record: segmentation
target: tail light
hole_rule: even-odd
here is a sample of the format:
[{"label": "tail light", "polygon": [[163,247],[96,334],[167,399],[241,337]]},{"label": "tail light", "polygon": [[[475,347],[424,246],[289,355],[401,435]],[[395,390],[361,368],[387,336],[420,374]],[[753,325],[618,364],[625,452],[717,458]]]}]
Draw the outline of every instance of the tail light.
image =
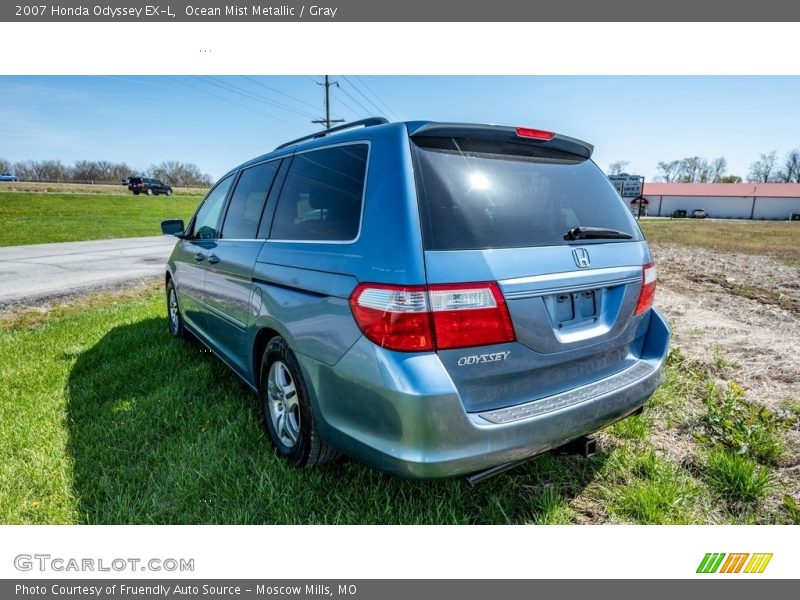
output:
[{"label": "tail light", "polygon": [[654,298],[656,287],[657,272],[653,263],[649,263],[643,267],[643,280],[639,298],[634,315],[638,315],[648,310],[652,306]]},{"label": "tail light", "polygon": [[384,348],[402,351],[431,351],[511,342],[516,339],[505,300],[495,282],[421,286],[399,286],[367,283],[359,284],[350,296],[350,305],[357,324],[367,338]]}]

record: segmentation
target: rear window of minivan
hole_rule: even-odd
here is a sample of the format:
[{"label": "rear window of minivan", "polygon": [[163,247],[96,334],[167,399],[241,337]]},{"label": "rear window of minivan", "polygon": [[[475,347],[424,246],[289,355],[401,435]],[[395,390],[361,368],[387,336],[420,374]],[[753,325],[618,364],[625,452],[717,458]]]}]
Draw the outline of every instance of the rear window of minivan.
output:
[{"label": "rear window of minivan", "polygon": [[[617,230],[631,235],[633,241],[642,239],[638,226],[627,208],[602,172],[591,160],[561,151],[531,145],[509,148],[507,144],[460,138],[420,137],[412,140],[417,188],[424,244],[426,250],[464,250],[562,245],[570,243],[564,238],[566,231],[576,227],[597,227]],[[615,240],[581,240],[581,244],[620,242]]]}]

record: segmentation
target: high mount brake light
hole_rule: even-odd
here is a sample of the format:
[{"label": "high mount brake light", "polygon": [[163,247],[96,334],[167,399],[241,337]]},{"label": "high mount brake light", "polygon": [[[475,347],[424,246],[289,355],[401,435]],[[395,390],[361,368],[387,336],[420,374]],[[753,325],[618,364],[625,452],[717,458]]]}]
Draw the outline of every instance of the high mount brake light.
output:
[{"label": "high mount brake light", "polygon": [[634,315],[638,315],[643,313],[652,307],[656,288],[657,272],[653,263],[649,263],[643,266],[643,277],[641,290]]},{"label": "high mount brake light", "polygon": [[350,305],[357,324],[367,338],[384,348],[402,351],[432,351],[513,342],[515,338],[513,327],[504,298],[497,284],[493,282],[421,286],[401,286],[365,283],[359,284],[350,296]]},{"label": "high mount brake light", "polygon": [[553,132],[530,128],[522,127],[516,127],[516,135],[519,137],[540,140],[546,141],[552,139],[556,134]]}]

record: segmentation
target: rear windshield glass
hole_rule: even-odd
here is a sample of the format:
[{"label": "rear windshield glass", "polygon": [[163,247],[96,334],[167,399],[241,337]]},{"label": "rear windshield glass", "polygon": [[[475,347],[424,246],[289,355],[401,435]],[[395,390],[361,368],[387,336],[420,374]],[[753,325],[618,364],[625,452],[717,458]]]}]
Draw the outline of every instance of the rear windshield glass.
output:
[{"label": "rear windshield glass", "polygon": [[[633,240],[641,240],[641,235],[632,215],[600,169],[591,161],[568,153],[531,146],[509,155],[506,145],[461,138],[414,138],[415,167],[424,243],[427,250],[459,250],[562,245],[572,243],[564,239],[565,233],[575,227],[597,227],[617,230],[631,235]],[[581,240],[580,244],[617,242],[626,240],[602,239],[598,240]]]}]

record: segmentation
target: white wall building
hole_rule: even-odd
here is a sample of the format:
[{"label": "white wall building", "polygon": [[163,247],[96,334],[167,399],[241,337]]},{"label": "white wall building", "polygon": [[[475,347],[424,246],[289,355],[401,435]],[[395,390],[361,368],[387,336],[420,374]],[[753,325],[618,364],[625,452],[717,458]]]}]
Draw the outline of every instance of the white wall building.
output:
[{"label": "white wall building", "polygon": [[[769,183],[761,184],[737,184],[709,183],[705,184],[683,183],[645,183],[643,195],[646,201],[647,212],[648,216],[657,216],[670,217],[675,210],[684,209],[690,214],[693,209],[702,208],[713,218],[788,220],[792,213],[800,214],[800,184]],[[636,201],[626,200],[632,204]]]}]

